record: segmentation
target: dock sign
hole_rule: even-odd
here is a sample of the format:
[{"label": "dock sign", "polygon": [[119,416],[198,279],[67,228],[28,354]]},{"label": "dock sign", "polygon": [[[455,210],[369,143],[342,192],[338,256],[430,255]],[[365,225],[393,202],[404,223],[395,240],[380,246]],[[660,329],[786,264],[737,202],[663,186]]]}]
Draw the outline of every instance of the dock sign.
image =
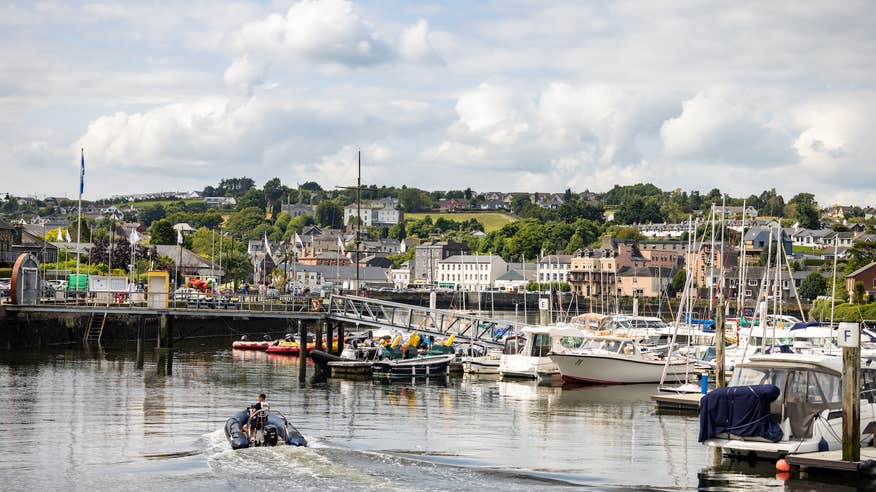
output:
[{"label": "dock sign", "polygon": [[849,323],[845,322],[843,323],[839,323],[837,334],[838,345],[841,347],[847,347],[854,348],[860,346],[860,331],[858,323]]}]

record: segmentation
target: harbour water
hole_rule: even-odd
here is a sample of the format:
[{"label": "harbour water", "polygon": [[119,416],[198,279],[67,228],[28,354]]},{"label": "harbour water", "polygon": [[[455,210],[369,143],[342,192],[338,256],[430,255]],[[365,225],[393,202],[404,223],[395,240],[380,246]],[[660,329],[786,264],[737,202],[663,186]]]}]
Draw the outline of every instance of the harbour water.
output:
[{"label": "harbour water", "polygon": [[[790,487],[796,490],[854,490],[871,484],[836,485],[793,477],[789,483],[776,479],[773,466],[717,462],[713,451],[697,443],[698,417],[656,414],[648,398],[654,385],[611,387],[570,387],[456,377],[445,380],[392,383],[343,380],[315,381],[310,366],[306,385],[297,383],[298,358],[230,350],[228,340],[179,344],[170,364],[149,351],[143,369],[137,369],[133,347],[86,351],[79,348],[0,353],[0,411],[8,427],[0,443],[0,479],[4,490],[548,490],[583,487],[592,489],[743,490]],[[231,452],[222,430],[225,418],[254,401],[264,390],[272,407],[285,413],[308,438],[310,448],[259,448]]]}]

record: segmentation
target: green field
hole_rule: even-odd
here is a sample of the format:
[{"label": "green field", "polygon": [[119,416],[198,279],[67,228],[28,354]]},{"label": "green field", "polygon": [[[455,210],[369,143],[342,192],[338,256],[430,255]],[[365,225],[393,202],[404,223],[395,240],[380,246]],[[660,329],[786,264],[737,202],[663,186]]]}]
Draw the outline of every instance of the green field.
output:
[{"label": "green field", "polygon": [[490,212],[476,213],[478,212],[446,213],[405,213],[405,220],[421,219],[429,215],[434,220],[440,217],[450,220],[459,221],[465,221],[474,218],[483,224],[484,228],[487,233],[500,229],[504,225],[517,221],[518,219],[510,214],[497,212]]}]

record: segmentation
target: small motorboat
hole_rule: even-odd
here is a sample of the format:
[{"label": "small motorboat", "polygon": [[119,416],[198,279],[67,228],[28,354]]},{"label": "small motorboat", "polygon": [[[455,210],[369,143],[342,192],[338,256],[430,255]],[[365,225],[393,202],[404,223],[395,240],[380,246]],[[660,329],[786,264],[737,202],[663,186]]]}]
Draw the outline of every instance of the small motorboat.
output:
[{"label": "small motorboat", "polygon": [[269,338],[266,334],[261,341],[247,339],[247,335],[243,335],[240,340],[235,341],[231,344],[233,349],[244,350],[265,350],[272,344]]},{"label": "small motorboat", "polygon": [[372,363],[372,376],[380,378],[402,378],[422,376],[441,376],[449,374],[449,364],[457,357],[453,354],[439,355],[418,357],[406,359],[391,359],[376,361]]},{"label": "small motorboat", "polygon": [[[233,450],[252,447],[286,445],[303,447],[307,445],[306,439],[293,425],[289,423],[285,416],[278,411],[266,409],[256,411],[250,415],[250,411],[247,409],[237,413],[226,421],[225,428],[225,434]],[[254,424],[256,429],[253,440],[248,436],[243,427],[248,424]]]}]

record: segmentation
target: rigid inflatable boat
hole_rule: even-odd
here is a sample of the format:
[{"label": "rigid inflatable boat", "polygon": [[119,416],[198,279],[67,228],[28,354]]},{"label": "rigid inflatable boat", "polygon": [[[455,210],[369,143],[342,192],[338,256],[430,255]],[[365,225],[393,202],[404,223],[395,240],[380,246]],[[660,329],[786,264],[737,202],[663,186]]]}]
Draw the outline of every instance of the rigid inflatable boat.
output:
[{"label": "rigid inflatable boat", "polygon": [[[225,428],[225,434],[233,450],[252,447],[286,445],[295,446],[307,446],[306,440],[296,428],[290,424],[284,415],[277,411],[265,409],[256,411],[250,416],[249,408],[237,413],[226,421]],[[252,440],[242,428],[251,422],[257,428]]]}]

